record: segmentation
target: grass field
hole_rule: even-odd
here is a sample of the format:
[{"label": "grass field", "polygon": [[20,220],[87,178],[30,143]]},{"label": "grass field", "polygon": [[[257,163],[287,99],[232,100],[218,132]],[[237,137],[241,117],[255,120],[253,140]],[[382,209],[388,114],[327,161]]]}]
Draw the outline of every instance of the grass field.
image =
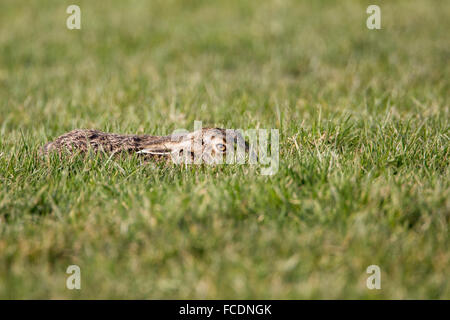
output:
[{"label": "grass field", "polygon": [[[344,298],[441,298],[450,298],[450,180],[449,155],[450,1],[243,1],[170,0],[150,1],[0,1],[0,298]],[[97,156],[45,161],[36,152],[45,142],[75,128],[97,128],[108,132],[166,134],[180,128],[192,130],[195,119],[206,125],[231,128],[272,128],[280,130],[280,168],[274,176],[262,176],[257,168],[244,165],[178,167],[172,164],[141,165],[137,157],[106,160]],[[382,9],[382,30],[366,29],[366,7],[376,2]],[[66,6],[75,3],[81,7],[81,30],[66,29]],[[73,263],[81,268],[81,290],[66,289],[66,268]],[[381,290],[366,289],[367,267],[374,264],[381,268]]]}]

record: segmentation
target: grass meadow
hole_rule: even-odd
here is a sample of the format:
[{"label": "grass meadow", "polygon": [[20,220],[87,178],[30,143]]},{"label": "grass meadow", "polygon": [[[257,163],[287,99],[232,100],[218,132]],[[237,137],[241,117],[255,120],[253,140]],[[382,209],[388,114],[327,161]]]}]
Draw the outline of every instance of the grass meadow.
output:
[{"label": "grass meadow", "polygon": [[[1,0],[0,5],[0,298],[74,299],[125,298],[152,299],[180,298],[341,299],[450,299],[450,188],[449,147],[450,1],[375,1],[381,8],[381,31],[366,28],[368,1],[251,1],[223,0],[87,1]],[[94,128],[110,132],[166,135],[179,128],[192,130],[195,119],[207,126],[280,130],[280,162],[277,174],[263,177],[256,166],[238,165],[179,167],[169,163],[143,165],[136,156],[109,159],[95,155],[63,159],[39,157],[38,150],[46,142],[74,128]],[[77,3],[81,9],[81,30],[66,29],[66,7]],[[75,264],[81,268],[81,290],[66,289],[66,267]],[[381,291],[366,288],[368,265],[378,265],[381,270]]]}]

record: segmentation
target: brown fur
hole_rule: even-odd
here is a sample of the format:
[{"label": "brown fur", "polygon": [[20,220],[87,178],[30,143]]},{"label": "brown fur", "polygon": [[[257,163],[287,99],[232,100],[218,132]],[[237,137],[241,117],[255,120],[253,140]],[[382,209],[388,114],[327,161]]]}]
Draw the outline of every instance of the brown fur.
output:
[{"label": "brown fur", "polygon": [[[226,139],[226,130],[218,128],[204,128],[193,132],[172,136],[130,135],[126,135],[111,133],[107,133],[91,129],[76,129],[60,136],[53,141],[46,144],[41,148],[41,154],[46,155],[52,152],[85,153],[90,150],[96,152],[104,152],[109,154],[124,153],[138,153],[146,157],[153,159],[167,158],[171,156],[187,156],[194,159],[194,151],[201,155],[202,159],[210,163],[213,159],[223,157],[229,148],[233,148],[234,142],[238,141],[238,135],[233,136],[236,140],[230,143]],[[241,137],[240,141],[245,142]]]},{"label": "brown fur", "polygon": [[127,152],[132,153],[142,150],[146,146],[153,144],[161,144],[167,141],[170,141],[170,136],[165,137],[145,135],[126,135],[102,132],[97,130],[89,129],[76,129],[62,135],[53,141],[46,144],[42,147],[41,152],[43,154],[48,154],[49,152],[56,151],[58,152],[67,151],[71,153],[76,152],[85,152],[89,150],[98,151],[103,151],[107,153]]}]

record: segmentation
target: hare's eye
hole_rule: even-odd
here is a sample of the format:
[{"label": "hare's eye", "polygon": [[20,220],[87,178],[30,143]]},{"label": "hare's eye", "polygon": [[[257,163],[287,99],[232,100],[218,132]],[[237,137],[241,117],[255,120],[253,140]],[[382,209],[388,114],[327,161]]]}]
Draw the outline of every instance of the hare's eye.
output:
[{"label": "hare's eye", "polygon": [[226,150],[226,146],[223,144],[217,144],[216,147],[218,150],[224,152]]}]

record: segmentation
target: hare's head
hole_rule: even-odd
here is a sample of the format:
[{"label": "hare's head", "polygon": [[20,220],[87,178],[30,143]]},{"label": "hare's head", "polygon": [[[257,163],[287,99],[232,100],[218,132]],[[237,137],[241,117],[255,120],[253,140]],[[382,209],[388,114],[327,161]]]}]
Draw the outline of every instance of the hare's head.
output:
[{"label": "hare's head", "polygon": [[203,128],[203,129],[188,133],[174,134],[154,143],[145,146],[139,153],[171,156],[173,161],[177,163],[199,163],[216,164],[225,162],[227,152],[231,152],[236,153],[235,145],[238,145],[238,150],[243,152],[248,151],[248,146],[240,133],[234,130],[229,130],[218,128]]}]

